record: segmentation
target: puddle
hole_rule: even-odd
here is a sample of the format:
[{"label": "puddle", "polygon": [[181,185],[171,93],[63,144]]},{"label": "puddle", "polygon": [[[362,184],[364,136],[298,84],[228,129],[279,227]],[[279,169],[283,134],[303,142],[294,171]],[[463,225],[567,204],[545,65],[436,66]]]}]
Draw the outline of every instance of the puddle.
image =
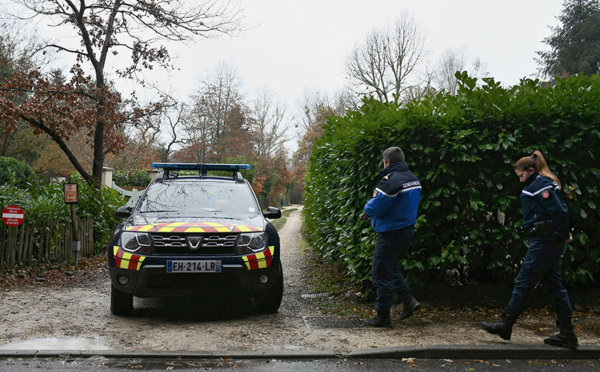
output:
[{"label": "puddle", "polygon": [[2,345],[0,345],[0,350],[110,350],[113,348],[106,346],[104,340],[100,339],[86,338],[38,338],[18,342],[14,342]]}]

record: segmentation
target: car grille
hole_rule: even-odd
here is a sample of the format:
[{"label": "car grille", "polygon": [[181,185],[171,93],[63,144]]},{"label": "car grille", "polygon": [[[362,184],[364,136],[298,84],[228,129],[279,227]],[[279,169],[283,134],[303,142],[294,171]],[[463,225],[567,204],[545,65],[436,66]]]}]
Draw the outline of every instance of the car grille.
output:
[{"label": "car grille", "polygon": [[[235,254],[237,238],[238,234],[221,233],[210,233],[212,234],[194,235],[162,234],[151,234],[154,244],[156,253],[161,254],[187,254],[210,255],[218,254],[221,255],[231,255]],[[201,237],[202,241],[196,249],[192,249],[188,243],[187,237]]]}]

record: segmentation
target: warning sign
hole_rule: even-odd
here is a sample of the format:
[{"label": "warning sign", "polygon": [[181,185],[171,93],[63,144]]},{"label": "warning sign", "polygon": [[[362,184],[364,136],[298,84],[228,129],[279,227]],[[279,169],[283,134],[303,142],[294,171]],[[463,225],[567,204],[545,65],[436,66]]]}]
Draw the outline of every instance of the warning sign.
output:
[{"label": "warning sign", "polygon": [[24,219],[24,213],[23,209],[18,206],[9,206],[4,209],[2,213],[2,221],[8,226],[18,226],[23,223]]},{"label": "warning sign", "polygon": [[77,203],[78,201],[78,188],[76,183],[66,183],[65,185],[64,183],[65,202],[66,204]]}]

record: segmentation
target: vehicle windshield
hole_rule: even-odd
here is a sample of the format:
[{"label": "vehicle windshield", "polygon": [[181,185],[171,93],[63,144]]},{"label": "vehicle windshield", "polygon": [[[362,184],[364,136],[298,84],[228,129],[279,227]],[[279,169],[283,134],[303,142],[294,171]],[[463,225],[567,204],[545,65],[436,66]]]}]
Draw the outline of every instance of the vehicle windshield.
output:
[{"label": "vehicle windshield", "polygon": [[168,181],[150,185],[140,207],[140,212],[175,212],[187,214],[219,216],[234,216],[256,214],[260,211],[253,193],[246,183],[222,182]]}]

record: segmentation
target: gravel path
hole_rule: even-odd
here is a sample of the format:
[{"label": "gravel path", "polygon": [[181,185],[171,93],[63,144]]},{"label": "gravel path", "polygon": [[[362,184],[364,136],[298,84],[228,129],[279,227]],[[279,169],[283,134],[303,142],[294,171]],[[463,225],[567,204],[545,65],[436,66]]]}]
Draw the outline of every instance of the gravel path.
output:
[{"label": "gravel path", "polygon": [[[75,284],[63,287],[37,286],[6,290],[0,293],[0,348],[31,348],[27,341],[35,339],[36,349],[107,348],[127,350],[186,351],[327,351],[348,352],[359,349],[414,345],[463,344],[499,344],[505,342],[480,330],[477,321],[462,320],[461,314],[428,312],[426,302],[423,310],[408,320],[396,323],[392,329],[340,328],[315,329],[307,327],[303,317],[320,316],[319,302],[301,295],[310,293],[310,287],[306,285],[305,262],[300,247],[301,206],[293,211],[280,231],[281,249],[285,280],[284,299],[279,313],[271,315],[250,315],[233,299],[189,299],[178,301],[170,299],[134,299],[135,312],[129,317],[114,317],[110,312],[110,281],[107,274],[85,284]],[[551,316],[533,319],[524,316],[522,324],[516,326],[512,342],[522,344],[540,344],[543,337],[555,331]],[[581,344],[600,344],[597,336],[580,332]]]}]

